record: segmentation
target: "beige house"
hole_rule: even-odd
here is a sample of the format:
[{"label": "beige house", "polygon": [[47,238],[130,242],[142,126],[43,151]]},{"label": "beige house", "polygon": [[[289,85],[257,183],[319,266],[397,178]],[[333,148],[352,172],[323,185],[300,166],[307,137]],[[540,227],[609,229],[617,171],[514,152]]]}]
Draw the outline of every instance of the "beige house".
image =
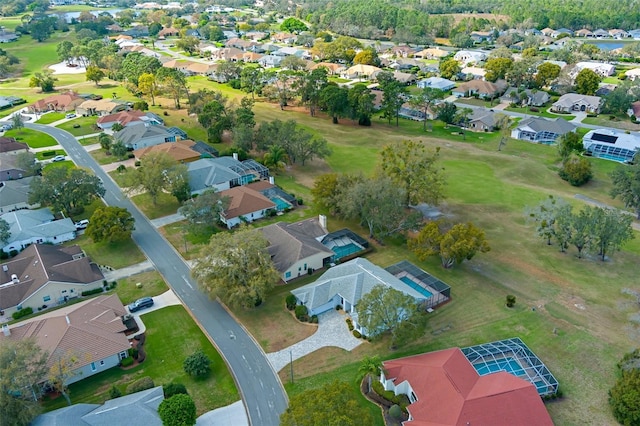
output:
[{"label": "beige house", "polygon": [[90,115],[104,116],[116,113],[122,111],[130,110],[129,104],[123,101],[111,99],[101,99],[99,100],[87,100],[80,104],[76,109],[76,114],[84,116],[92,116]]},{"label": "beige house", "polygon": [[444,50],[437,47],[432,48],[428,48],[414,54],[414,58],[419,59],[427,59],[431,60],[435,59],[439,59],[446,56],[450,54],[450,52]]},{"label": "beige house", "polygon": [[379,68],[374,66],[362,64],[358,64],[349,68],[343,73],[342,77],[350,79],[370,79],[374,77],[378,72],[383,71]]},{"label": "beige house", "polygon": [[37,101],[28,107],[29,112],[35,112],[58,111],[66,112],[75,110],[77,106],[86,101],[75,93],[75,92],[69,91],[69,92],[51,96]]}]

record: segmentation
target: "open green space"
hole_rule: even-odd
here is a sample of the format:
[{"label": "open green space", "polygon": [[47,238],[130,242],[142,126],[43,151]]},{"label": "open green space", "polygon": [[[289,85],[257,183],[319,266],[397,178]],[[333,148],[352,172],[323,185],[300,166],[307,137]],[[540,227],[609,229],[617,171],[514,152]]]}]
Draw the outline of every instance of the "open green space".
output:
[{"label": "open green space", "polygon": [[[196,404],[198,415],[236,401],[240,398],[232,378],[222,358],[186,311],[182,306],[170,306],[140,316],[147,329],[145,346],[146,358],[144,362],[128,369],[113,368],[70,385],[70,393],[73,403],[102,403],[108,399],[110,387],[115,386],[124,394],[127,386],[137,379],[147,376],[152,378],[156,386],[175,382],[184,384]],[[196,380],[187,375],[181,367],[184,359],[200,348],[211,360],[211,373],[206,379]],[[45,401],[44,406],[47,411],[66,406],[65,400],[61,396],[54,400]]]},{"label": "open green space", "polygon": [[516,112],[548,118],[562,118],[568,121],[574,120],[575,115],[563,114],[557,114],[551,113],[547,111],[548,107],[539,107],[539,111],[535,112],[536,111],[531,111],[529,107],[516,107],[510,106],[504,109],[507,111]]},{"label": "open green space", "polygon": [[6,131],[4,136],[9,137],[15,138],[19,142],[27,143],[30,148],[41,148],[46,147],[53,146],[57,145],[57,141],[51,136],[47,134],[35,130],[24,128],[19,129],[13,129]]},{"label": "open green space", "polygon": [[158,271],[151,271],[138,274],[132,276],[118,281],[115,291],[123,304],[126,305],[140,298],[149,296],[151,297],[159,295],[165,292],[169,289],[166,283]]},{"label": "open green space", "polygon": [[95,126],[96,120],[97,122],[97,117],[93,116],[86,117],[79,117],[69,121],[59,124],[57,127],[70,133],[75,136],[82,136],[95,133],[99,133],[101,130]]},{"label": "open green space", "polygon": [[[48,163],[42,167],[43,172],[51,168],[56,168],[63,167],[67,169],[75,168],[75,164],[72,161],[68,160],[64,160],[66,161]],[[65,152],[61,151],[59,152],[63,153]]]},{"label": "open green space", "polygon": [[42,124],[49,124],[59,120],[64,119],[66,114],[62,112],[52,112],[45,114],[41,115],[39,119],[35,123]]},{"label": "open green space", "polygon": [[611,116],[602,114],[595,117],[587,117],[581,121],[584,123],[599,126],[616,128],[624,130],[635,131],[640,130],[640,124],[634,123],[630,121],[628,117],[615,117],[611,120]]},{"label": "open green space", "polygon": [[[66,155],[66,151],[62,149],[51,149],[53,150],[39,151],[35,153],[37,159],[41,161],[44,160],[49,160],[58,155]],[[49,153],[54,152],[54,155]]]},{"label": "open green space", "polygon": [[150,219],[155,219],[176,213],[180,205],[174,196],[168,193],[162,193],[158,195],[157,203],[154,204],[152,198],[146,193],[132,196],[131,199],[142,212]]},{"label": "open green space", "polygon": [[109,266],[115,269],[121,268],[139,263],[146,259],[135,243],[130,239],[125,241],[110,243],[103,242],[99,243],[95,243],[87,235],[82,235],[74,240],[67,243],[67,245],[74,244],[80,245],[90,258],[97,264]]},{"label": "open green space", "polygon": [[115,163],[121,161],[121,159],[117,157],[110,154],[109,155],[102,149],[96,149],[98,150],[93,150],[89,152],[92,157],[99,163],[97,164],[103,165]]}]

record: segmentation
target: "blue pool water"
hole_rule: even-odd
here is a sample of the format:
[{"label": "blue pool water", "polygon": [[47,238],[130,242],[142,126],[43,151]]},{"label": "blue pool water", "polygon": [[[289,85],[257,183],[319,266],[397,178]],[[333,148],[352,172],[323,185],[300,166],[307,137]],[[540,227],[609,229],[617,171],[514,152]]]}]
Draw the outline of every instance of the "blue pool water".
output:
[{"label": "blue pool water", "polygon": [[525,372],[521,365],[513,358],[507,358],[500,360],[494,360],[476,364],[473,365],[479,375],[483,376],[484,375],[501,371],[507,372],[515,376],[520,376],[525,374]]},{"label": "blue pool water", "polygon": [[276,206],[277,211],[282,211],[292,207],[291,204],[279,197],[275,197],[271,198],[271,200]]},{"label": "blue pool water", "polygon": [[331,248],[336,254],[333,258],[335,262],[336,261],[341,259],[354,253],[361,251],[362,249],[361,247],[353,243],[348,244],[343,246],[335,246]]},{"label": "blue pool water", "polygon": [[415,290],[422,294],[427,298],[431,298],[433,294],[408,277],[406,276],[402,276],[404,277],[400,277],[400,280],[411,287]]}]

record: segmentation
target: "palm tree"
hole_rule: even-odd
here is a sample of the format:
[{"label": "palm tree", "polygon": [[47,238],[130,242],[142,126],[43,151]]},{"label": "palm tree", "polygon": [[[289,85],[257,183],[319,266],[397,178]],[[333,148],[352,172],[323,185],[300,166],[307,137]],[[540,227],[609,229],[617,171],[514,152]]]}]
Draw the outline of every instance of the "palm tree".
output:
[{"label": "palm tree", "polygon": [[111,136],[105,133],[100,133],[99,137],[98,135],[98,140],[103,150],[104,149],[108,153],[110,149],[112,144],[112,140]]},{"label": "palm tree", "polygon": [[269,149],[269,151],[264,155],[263,160],[264,165],[274,171],[283,170],[289,160],[289,158],[285,150],[281,146],[277,145],[272,145]]},{"label": "palm tree", "polygon": [[382,362],[378,355],[372,356],[365,356],[361,361],[360,366],[358,370],[358,377],[361,378],[367,377],[368,381],[368,388],[367,392],[370,392],[371,388],[371,379],[372,375],[379,376],[382,368]]}]

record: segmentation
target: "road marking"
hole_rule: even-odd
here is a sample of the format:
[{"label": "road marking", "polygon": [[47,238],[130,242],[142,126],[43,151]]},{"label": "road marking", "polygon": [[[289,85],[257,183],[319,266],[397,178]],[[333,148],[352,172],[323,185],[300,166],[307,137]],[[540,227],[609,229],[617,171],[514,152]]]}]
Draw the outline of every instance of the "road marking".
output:
[{"label": "road marking", "polygon": [[264,390],[264,384],[262,380],[259,380],[261,388]]},{"label": "road marking", "polygon": [[192,286],[184,275],[182,275],[182,277],[185,282],[189,287],[189,288],[193,290],[193,287]]},{"label": "road marking", "polygon": [[234,333],[232,332],[234,331],[229,330],[229,335],[230,339],[235,340],[236,337]]}]

